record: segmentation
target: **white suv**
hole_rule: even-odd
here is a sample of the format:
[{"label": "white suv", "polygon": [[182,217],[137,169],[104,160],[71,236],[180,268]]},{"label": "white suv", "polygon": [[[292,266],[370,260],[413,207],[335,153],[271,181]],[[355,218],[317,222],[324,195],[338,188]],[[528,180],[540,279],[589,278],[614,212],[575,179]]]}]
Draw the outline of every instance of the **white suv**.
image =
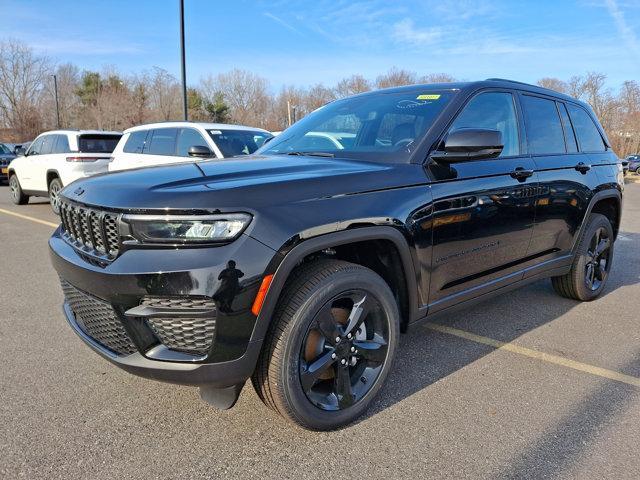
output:
[{"label": "white suv", "polygon": [[43,133],[33,141],[24,155],[14,159],[9,165],[8,172],[11,196],[14,204],[26,204],[31,196],[49,197],[53,211],[59,215],[58,193],[62,188],[75,180],[107,171],[111,153],[122,136],[121,132],[112,132],[88,130],[57,130]]},{"label": "white suv", "polygon": [[274,136],[268,131],[256,128],[234,125],[210,123],[182,122],[164,122],[138,126],[127,129],[112,154],[112,160],[108,168],[112,171],[172,163],[192,161],[199,158],[222,158],[250,154]]}]

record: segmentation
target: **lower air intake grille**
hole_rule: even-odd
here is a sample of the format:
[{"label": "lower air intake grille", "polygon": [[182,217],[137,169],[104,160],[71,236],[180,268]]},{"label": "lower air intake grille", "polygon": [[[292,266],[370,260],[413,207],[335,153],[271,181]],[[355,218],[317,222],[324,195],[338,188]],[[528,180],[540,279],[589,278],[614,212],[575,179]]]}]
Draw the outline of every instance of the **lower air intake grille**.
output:
[{"label": "lower air intake grille", "polygon": [[62,289],[66,300],[75,317],[77,323],[83,332],[98,343],[117,354],[124,355],[135,353],[137,350],[127,334],[118,316],[110,304],[79,290],[64,280],[61,280]]},{"label": "lower air intake grille", "polygon": [[206,355],[209,351],[213,342],[216,326],[215,313],[210,316],[189,318],[184,312],[190,310],[197,312],[209,311],[215,312],[215,304],[210,298],[186,297],[148,297],[142,300],[142,305],[158,308],[180,310],[183,315],[174,317],[153,317],[147,319],[147,323],[163,345],[170,349],[194,355]]}]

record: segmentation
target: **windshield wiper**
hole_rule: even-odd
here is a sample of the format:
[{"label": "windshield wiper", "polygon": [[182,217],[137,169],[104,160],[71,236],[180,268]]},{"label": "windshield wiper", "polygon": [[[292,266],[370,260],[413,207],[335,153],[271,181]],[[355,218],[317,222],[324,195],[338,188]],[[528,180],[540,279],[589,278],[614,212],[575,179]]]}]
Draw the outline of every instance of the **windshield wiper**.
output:
[{"label": "windshield wiper", "polygon": [[325,157],[329,157],[333,158],[335,156],[333,153],[327,152],[321,152],[299,151],[292,151],[290,152],[286,152],[286,155],[303,156],[310,156]]}]

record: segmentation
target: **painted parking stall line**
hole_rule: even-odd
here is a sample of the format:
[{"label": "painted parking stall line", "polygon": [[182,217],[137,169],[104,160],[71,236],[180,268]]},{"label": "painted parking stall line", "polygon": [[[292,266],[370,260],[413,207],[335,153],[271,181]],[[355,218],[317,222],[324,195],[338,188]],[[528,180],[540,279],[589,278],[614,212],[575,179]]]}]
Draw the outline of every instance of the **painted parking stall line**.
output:
[{"label": "painted parking stall line", "polygon": [[437,332],[451,335],[477,343],[493,347],[498,350],[503,350],[548,363],[562,366],[593,375],[616,381],[637,387],[640,387],[640,378],[576,361],[563,357],[531,349],[514,344],[500,341],[455,328],[429,322],[425,324],[426,328]]},{"label": "painted parking stall line", "polygon": [[19,218],[51,227],[56,228],[58,227],[58,224],[50,222],[36,218],[10,211],[11,210],[0,209],[0,213],[2,213],[13,216]]}]

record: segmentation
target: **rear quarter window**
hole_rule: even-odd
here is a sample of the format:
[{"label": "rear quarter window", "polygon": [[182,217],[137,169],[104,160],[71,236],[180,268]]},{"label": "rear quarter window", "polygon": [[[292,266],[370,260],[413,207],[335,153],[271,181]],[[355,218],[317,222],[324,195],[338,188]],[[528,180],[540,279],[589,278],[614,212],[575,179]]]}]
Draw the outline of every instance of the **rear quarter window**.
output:
[{"label": "rear quarter window", "polygon": [[573,105],[568,105],[569,113],[576,133],[581,152],[601,152],[606,151],[606,146],[598,129],[591,117],[583,108]]}]

